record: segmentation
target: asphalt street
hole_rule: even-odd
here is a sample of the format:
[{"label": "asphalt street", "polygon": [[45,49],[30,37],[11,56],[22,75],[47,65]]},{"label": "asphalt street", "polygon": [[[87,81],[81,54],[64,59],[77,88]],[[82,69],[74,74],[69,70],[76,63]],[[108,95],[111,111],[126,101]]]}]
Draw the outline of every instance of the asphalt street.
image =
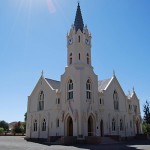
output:
[{"label": "asphalt street", "polygon": [[107,145],[109,144],[97,145],[75,145],[71,146],[57,145],[46,145],[30,142],[26,141],[23,136],[0,136],[0,150],[110,150],[108,149],[113,150],[150,150],[150,141],[146,140],[138,141],[131,141],[124,143],[115,144]]}]

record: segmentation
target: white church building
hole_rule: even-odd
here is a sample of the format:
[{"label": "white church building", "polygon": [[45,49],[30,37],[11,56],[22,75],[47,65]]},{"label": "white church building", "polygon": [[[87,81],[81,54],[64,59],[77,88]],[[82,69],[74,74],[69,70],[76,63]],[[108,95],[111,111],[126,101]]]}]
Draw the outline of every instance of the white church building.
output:
[{"label": "white church building", "polygon": [[67,35],[67,67],[65,67],[65,72],[61,76],[59,81],[47,78],[42,74],[40,78],[28,99],[27,113],[27,117],[26,138],[43,139],[48,139],[52,140],[56,137],[70,138],[73,137],[77,140],[78,139],[86,139],[86,137],[96,137],[111,136],[128,137],[132,137],[143,132],[141,126],[142,122],[141,118],[139,100],[134,90],[127,95],[124,92],[116,77],[115,73],[108,79],[98,81],[98,76],[94,72],[92,65],[91,54],[91,34],[86,26],[84,25],[80,8],[80,5],[78,4],[74,23],[71,27],[70,31]]}]

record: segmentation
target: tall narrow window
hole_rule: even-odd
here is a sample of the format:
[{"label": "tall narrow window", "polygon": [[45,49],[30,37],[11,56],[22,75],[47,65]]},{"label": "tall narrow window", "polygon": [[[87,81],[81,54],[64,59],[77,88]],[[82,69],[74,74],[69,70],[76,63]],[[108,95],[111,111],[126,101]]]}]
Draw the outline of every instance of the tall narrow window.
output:
[{"label": "tall narrow window", "polygon": [[116,123],[114,117],[112,120],[112,131],[115,131],[116,129]]},{"label": "tall narrow window", "polygon": [[92,87],[90,79],[88,79],[86,83],[86,97],[87,99],[91,99],[91,91]]},{"label": "tall narrow window", "polygon": [[72,53],[70,53],[69,60],[69,64],[72,64]]},{"label": "tall narrow window", "polygon": [[123,121],[124,120],[120,119],[120,131],[123,131]]},{"label": "tall narrow window", "polygon": [[37,131],[37,120],[35,120],[34,123],[34,131]]},{"label": "tall narrow window", "polygon": [[42,90],[39,95],[39,110],[44,110],[44,92]]},{"label": "tall narrow window", "polygon": [[80,52],[79,54],[79,61],[80,59]]},{"label": "tall narrow window", "polygon": [[78,41],[80,44],[80,36],[78,36]]},{"label": "tall narrow window", "polygon": [[91,63],[90,62],[89,54],[87,52],[87,64]]},{"label": "tall narrow window", "polygon": [[73,81],[71,79],[68,81],[67,90],[68,90],[67,95],[67,99],[73,99]]},{"label": "tall narrow window", "polygon": [[114,105],[114,109],[117,110],[119,109],[119,106],[118,95],[116,91],[115,90],[113,95]]},{"label": "tall narrow window", "polygon": [[57,119],[56,122],[56,126],[58,129],[59,125],[59,119]]},{"label": "tall narrow window", "polygon": [[42,131],[46,131],[46,121],[47,120],[43,119],[42,126]]}]

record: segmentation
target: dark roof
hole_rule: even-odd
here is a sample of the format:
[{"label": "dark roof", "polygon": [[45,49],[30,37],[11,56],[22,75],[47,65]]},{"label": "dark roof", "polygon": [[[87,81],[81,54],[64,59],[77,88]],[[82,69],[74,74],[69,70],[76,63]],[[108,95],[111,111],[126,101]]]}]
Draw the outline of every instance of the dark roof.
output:
[{"label": "dark roof", "polygon": [[59,89],[60,87],[60,81],[53,80],[51,79],[45,78],[46,80],[50,85],[53,89]]},{"label": "dark roof", "polygon": [[78,4],[76,14],[74,24],[76,32],[77,32],[79,28],[81,31],[82,32],[83,32],[83,28],[84,26],[81,12],[79,2]]},{"label": "dark roof", "polygon": [[100,91],[105,90],[105,89],[109,83],[111,79],[112,78],[107,79],[98,81],[98,91]]}]

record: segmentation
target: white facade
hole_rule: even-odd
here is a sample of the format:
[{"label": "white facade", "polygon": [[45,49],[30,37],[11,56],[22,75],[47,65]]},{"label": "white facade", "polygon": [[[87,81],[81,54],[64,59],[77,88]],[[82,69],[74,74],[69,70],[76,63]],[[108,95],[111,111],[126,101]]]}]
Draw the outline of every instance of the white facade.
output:
[{"label": "white facade", "polygon": [[118,135],[122,137],[134,136],[139,133],[142,133],[141,126],[141,121],[139,101],[133,88],[132,94],[125,95],[115,75],[115,74],[109,79],[99,81],[97,76],[93,70],[91,56],[91,35],[88,30],[86,26],[84,26],[81,13],[79,4],[78,4],[76,16],[74,25],[72,25],[70,31],[67,35],[67,66],[63,75],[61,75],[61,80],[59,81],[54,80],[46,78],[42,75],[30,96],[28,98],[27,120],[27,124],[26,133],[27,138],[48,138],[52,136],[75,136],[79,137],[92,136]]}]

